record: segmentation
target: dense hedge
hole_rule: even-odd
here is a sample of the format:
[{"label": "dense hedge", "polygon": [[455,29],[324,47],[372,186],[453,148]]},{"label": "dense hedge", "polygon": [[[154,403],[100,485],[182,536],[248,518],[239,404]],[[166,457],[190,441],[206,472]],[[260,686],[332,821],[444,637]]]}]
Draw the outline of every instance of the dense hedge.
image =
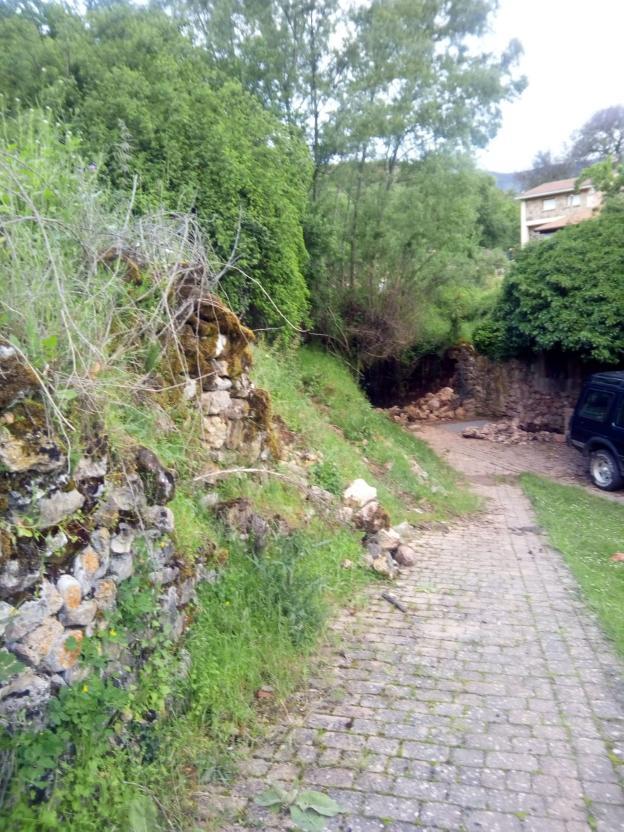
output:
[{"label": "dense hedge", "polygon": [[520,252],[509,275],[504,282],[501,297],[493,312],[477,330],[474,337],[476,348],[493,358],[507,358],[527,351],[556,350],[575,354],[583,358],[616,364],[624,358],[624,204],[616,201],[609,204],[600,216],[576,226],[563,229],[550,239],[533,243]]}]

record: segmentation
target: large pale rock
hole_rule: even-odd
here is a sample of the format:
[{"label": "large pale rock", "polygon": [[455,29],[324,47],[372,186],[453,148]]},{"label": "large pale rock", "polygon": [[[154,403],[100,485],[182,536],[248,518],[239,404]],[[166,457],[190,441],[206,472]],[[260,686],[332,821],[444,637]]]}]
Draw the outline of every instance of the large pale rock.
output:
[{"label": "large pale rock", "polygon": [[343,494],[343,501],[348,507],[359,508],[376,499],[377,495],[377,489],[367,483],[362,479],[356,479],[346,489]]},{"label": "large pale rock", "polygon": [[67,626],[78,626],[85,627],[89,625],[94,619],[98,609],[97,601],[93,599],[89,599],[83,601],[78,607],[71,609],[65,608],[60,616],[63,623]]},{"label": "large pale rock", "polygon": [[232,401],[229,391],[225,390],[216,390],[203,393],[200,398],[202,411],[207,416],[212,416],[224,414],[230,408]]},{"label": "large pale rock", "polygon": [[11,723],[21,713],[25,711],[29,712],[41,709],[46,705],[51,695],[51,683],[49,678],[39,675],[28,669],[20,673],[7,684],[0,687],[0,722]]},{"label": "large pale rock", "polygon": [[190,401],[196,397],[198,390],[198,384],[196,379],[188,379],[183,389],[183,396],[186,401]]},{"label": "large pale rock", "polygon": [[24,602],[7,621],[5,632],[5,638],[7,642],[14,642],[18,641],[39,626],[50,616],[56,615],[61,608],[63,602],[61,596],[55,587],[49,581],[43,581],[40,599]]},{"label": "large pale rock", "polygon": [[[9,428],[0,423],[0,463],[9,473],[21,473],[27,471],[52,472],[57,470],[63,466],[65,459],[59,448],[53,440],[47,437],[34,436],[25,438],[14,436]],[[2,385],[0,380],[0,390]]]},{"label": "large pale rock", "polygon": [[204,386],[204,389],[210,391],[214,391],[231,390],[233,383],[230,378],[218,376],[214,375]]},{"label": "large pale rock", "polygon": [[229,373],[228,365],[227,361],[223,360],[212,360],[211,365],[216,375],[222,377],[227,377]]},{"label": "large pale rock", "polygon": [[39,565],[36,566],[22,559],[8,559],[0,567],[0,596],[5,597],[10,597],[31,587],[37,583],[40,578],[41,569]]},{"label": "large pale rock", "polygon": [[238,398],[247,398],[254,388],[249,378],[246,374],[242,374],[233,382],[232,394]]},{"label": "large pale rock", "polygon": [[[120,524],[118,532],[110,538],[110,548],[112,553],[116,555],[127,554],[131,552],[133,543],[136,536],[136,531],[130,526],[126,524]],[[145,513],[149,509],[144,509]]]},{"label": "large pale rock", "polygon": [[225,416],[230,419],[242,419],[250,413],[250,405],[247,400],[239,398],[233,398],[230,405],[225,412]]},{"label": "large pale rock", "polygon": [[86,479],[101,479],[106,476],[108,464],[106,457],[98,459],[94,459],[90,457],[84,456],[79,460],[73,473],[73,478],[76,482],[80,482]]},{"label": "large pale rock", "polygon": [[224,445],[228,436],[228,422],[220,416],[210,416],[202,418],[203,440],[208,447],[216,450],[221,449]]},{"label": "large pale rock", "polygon": [[381,529],[374,538],[377,544],[382,551],[393,551],[397,549],[401,542],[401,539],[397,533],[397,532],[392,529]]},{"label": "large pale rock", "polygon": [[143,519],[148,530],[153,530],[161,534],[170,534],[174,531],[175,523],[173,512],[165,506],[158,505],[149,507],[143,511]]},{"label": "large pale rock", "polygon": [[99,609],[106,610],[112,609],[115,605],[117,593],[117,586],[115,582],[112,578],[105,578],[97,581],[94,592],[94,598]]},{"label": "large pale rock", "polygon": [[223,334],[219,333],[217,339],[215,347],[214,357],[217,358],[223,354],[227,346],[228,340],[227,336]]},{"label": "large pale rock", "polygon": [[100,562],[108,562],[108,558],[110,551],[110,539],[111,537],[109,529],[105,527],[96,528],[91,534],[90,541],[91,546],[96,552],[100,558]]},{"label": "large pale rock", "polygon": [[68,611],[75,610],[80,606],[82,599],[82,589],[81,584],[74,576],[67,574],[62,574],[57,581],[57,588],[63,600],[63,608]]},{"label": "large pale rock", "polygon": [[83,495],[75,489],[67,492],[57,491],[51,496],[43,499],[39,501],[39,516],[37,522],[37,528],[44,529],[57,525],[80,509],[84,503],[85,499]]},{"label": "large pale rock", "polygon": [[110,571],[117,583],[119,583],[131,577],[134,570],[133,558],[131,554],[124,554],[126,555],[114,556],[112,557],[110,563]]},{"label": "large pale rock", "polygon": [[436,397],[440,402],[447,403],[451,401],[455,397],[455,393],[452,387],[443,387],[437,392]]},{"label": "large pale rock", "polygon": [[387,512],[381,506],[376,499],[367,503],[354,514],[353,519],[355,526],[369,534],[373,534],[383,529],[387,529],[390,524],[390,518]]},{"label": "large pale rock", "polygon": [[74,561],[73,572],[75,578],[79,582],[84,596],[88,594],[91,590],[96,579],[99,575],[101,564],[100,558],[94,548],[89,545],[82,550],[76,557]]},{"label": "large pale rock", "polygon": [[365,555],[365,561],[370,568],[377,573],[391,580],[395,579],[398,573],[398,568],[388,553],[384,552],[376,556],[369,554]]},{"label": "large pale rock", "polygon": [[399,565],[408,567],[414,565],[416,561],[416,552],[411,547],[401,543],[393,554],[394,559]]},{"label": "large pale rock", "polygon": [[103,527],[110,527],[117,521],[119,511],[136,512],[146,505],[146,501],[141,478],[136,474],[127,475],[124,485],[112,486],[108,483],[105,499],[101,500],[92,517],[96,525]]},{"label": "large pale rock", "polygon": [[62,631],[52,643],[50,649],[45,658],[44,665],[47,669],[54,673],[59,673],[73,668],[79,659],[81,648],[81,644],[84,638],[84,634],[82,630],[78,629],[72,629],[64,630],[58,621]]},{"label": "large pale rock", "polygon": [[38,667],[49,654],[58,639],[63,635],[64,628],[60,621],[56,618],[51,617],[46,619],[32,631],[28,633],[18,642],[12,644],[11,649],[18,657],[34,667]]},{"label": "large pale rock", "polygon": [[244,425],[242,421],[233,419],[228,422],[227,437],[226,435],[225,447],[229,450],[239,450],[243,444],[245,437]]}]

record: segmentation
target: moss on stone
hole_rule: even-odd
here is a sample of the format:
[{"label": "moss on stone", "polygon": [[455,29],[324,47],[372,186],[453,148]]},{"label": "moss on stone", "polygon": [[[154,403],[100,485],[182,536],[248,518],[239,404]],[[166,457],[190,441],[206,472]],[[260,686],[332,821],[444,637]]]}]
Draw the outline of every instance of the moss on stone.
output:
[{"label": "moss on stone", "polygon": [[[15,354],[3,360],[1,365],[0,410],[4,410],[26,393],[31,393],[39,388],[39,383],[35,374],[29,367],[25,366]],[[5,342],[0,341],[0,346],[11,347]]]}]

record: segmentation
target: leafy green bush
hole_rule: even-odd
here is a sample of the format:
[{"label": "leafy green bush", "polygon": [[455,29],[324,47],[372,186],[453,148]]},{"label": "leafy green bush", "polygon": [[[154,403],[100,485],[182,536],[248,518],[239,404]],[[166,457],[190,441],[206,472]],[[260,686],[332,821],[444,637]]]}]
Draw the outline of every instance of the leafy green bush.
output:
[{"label": "leafy green bush", "polygon": [[502,296],[489,319],[476,330],[474,338],[477,348],[495,358],[503,358],[526,351],[557,350],[576,354],[583,358],[614,364],[620,361],[624,352],[624,207],[615,202],[606,207],[598,217],[560,231],[550,239],[533,243],[521,251],[503,286]]}]

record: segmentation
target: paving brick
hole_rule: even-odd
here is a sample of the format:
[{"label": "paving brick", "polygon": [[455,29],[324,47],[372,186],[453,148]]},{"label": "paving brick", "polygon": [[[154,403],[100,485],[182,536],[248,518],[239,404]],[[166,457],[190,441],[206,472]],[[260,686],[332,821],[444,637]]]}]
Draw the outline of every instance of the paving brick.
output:
[{"label": "paving brick", "polygon": [[385,819],[404,821],[415,821],[419,819],[419,802],[415,800],[377,795],[370,795],[365,798],[363,811],[365,815]]},{"label": "paving brick", "polygon": [[461,808],[452,804],[427,802],[422,805],[420,817],[423,827],[428,828],[432,827],[436,829],[452,830],[454,831],[460,828],[463,820],[463,812]]},{"label": "paving brick", "polygon": [[467,813],[465,820],[464,825],[466,832],[522,832],[522,826],[519,819],[515,816],[496,812],[486,811],[475,811]]}]

